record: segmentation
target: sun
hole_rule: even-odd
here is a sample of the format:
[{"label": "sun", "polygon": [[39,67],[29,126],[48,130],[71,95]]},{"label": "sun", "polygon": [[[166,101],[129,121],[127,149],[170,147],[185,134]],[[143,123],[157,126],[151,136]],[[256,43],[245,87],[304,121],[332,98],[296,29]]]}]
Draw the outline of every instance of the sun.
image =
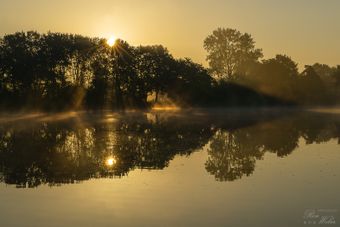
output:
[{"label": "sun", "polygon": [[107,38],[107,43],[110,47],[114,46],[117,40],[117,37],[113,36],[111,36],[108,40]]}]

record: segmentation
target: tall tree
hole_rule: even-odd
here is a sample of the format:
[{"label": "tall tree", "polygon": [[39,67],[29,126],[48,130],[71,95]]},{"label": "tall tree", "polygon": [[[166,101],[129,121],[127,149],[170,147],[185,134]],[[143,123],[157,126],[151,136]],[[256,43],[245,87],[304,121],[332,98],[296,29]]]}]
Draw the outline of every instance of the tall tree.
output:
[{"label": "tall tree", "polygon": [[166,92],[172,100],[179,104],[192,106],[199,105],[206,105],[210,104],[212,97],[211,95],[214,82],[213,78],[209,75],[207,71],[202,65],[195,63],[191,59],[185,58],[187,59],[180,59],[176,61],[176,76],[170,83],[168,87]]},{"label": "tall tree", "polygon": [[312,105],[327,104],[331,101],[328,96],[328,92],[326,88],[324,83],[320,77],[316,72],[312,66],[306,65],[304,70],[301,74],[299,80],[299,88],[301,93],[299,97],[300,97],[301,102],[304,104]]},{"label": "tall tree", "polygon": [[263,60],[262,64],[259,64],[257,68],[250,79],[255,81],[255,87],[259,92],[263,93],[282,99],[289,101],[294,101],[296,94],[296,80],[298,76],[298,71],[297,64],[289,57],[285,55],[276,55],[276,57],[268,60]]},{"label": "tall tree", "polygon": [[166,87],[170,82],[173,78],[174,72],[175,61],[172,56],[166,48],[160,45],[153,46],[141,46],[137,48],[138,56],[137,70],[138,70],[140,77],[144,78],[146,88],[150,93],[150,91],[155,93],[155,102],[157,102],[160,93],[165,91]]},{"label": "tall tree", "polygon": [[114,92],[113,86],[112,75],[112,67],[111,50],[107,46],[107,41],[104,39],[98,39],[97,42],[96,51],[91,65],[93,76],[90,86],[88,90],[86,99],[88,107],[96,109],[111,109],[113,101],[113,90]]},{"label": "tall tree", "polygon": [[208,53],[207,59],[209,63],[213,75],[221,79],[231,79],[238,73],[243,73],[246,69],[246,65],[253,62],[257,62],[259,58],[263,56],[261,49],[255,48],[255,42],[250,34],[246,33],[242,34],[242,33],[234,29],[226,28],[219,28],[216,30],[204,40],[204,47]]},{"label": "tall tree", "polygon": [[332,75],[332,76],[335,80],[336,82],[336,86],[339,87],[340,87],[340,65],[337,65],[337,66],[334,71]]},{"label": "tall tree", "polygon": [[24,105],[28,104],[27,101],[33,104],[37,104],[35,99],[38,95],[39,91],[39,82],[38,84],[39,73],[41,65],[39,61],[39,52],[41,48],[41,35],[36,32],[19,32],[14,34],[4,36],[2,43],[1,53],[2,57],[1,66],[3,75],[8,83],[7,86],[11,91],[12,95],[11,97],[13,102],[20,105]]},{"label": "tall tree", "polygon": [[136,78],[135,61],[134,52],[134,48],[126,42],[122,40],[117,40],[115,45],[113,46],[112,53],[112,57],[113,61],[112,62],[113,72],[112,72],[114,88],[116,109],[121,110],[125,109],[124,97],[124,93],[126,93],[128,89],[129,83],[133,82],[134,78]]}]

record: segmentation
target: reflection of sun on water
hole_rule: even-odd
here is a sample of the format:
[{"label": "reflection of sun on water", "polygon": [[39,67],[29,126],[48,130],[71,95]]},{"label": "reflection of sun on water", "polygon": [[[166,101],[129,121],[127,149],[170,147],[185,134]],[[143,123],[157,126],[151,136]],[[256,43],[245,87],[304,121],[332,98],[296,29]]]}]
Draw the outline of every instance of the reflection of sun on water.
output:
[{"label": "reflection of sun on water", "polygon": [[115,162],[117,162],[115,158],[111,157],[109,158],[107,158],[106,161],[106,165],[111,167],[112,166],[115,164],[117,163]]}]

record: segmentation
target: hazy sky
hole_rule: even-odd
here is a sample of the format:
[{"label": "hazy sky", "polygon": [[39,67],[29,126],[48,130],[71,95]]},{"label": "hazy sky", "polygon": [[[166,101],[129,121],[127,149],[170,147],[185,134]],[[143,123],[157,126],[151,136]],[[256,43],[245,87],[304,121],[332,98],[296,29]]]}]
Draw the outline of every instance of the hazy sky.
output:
[{"label": "hazy sky", "polygon": [[256,41],[258,46],[264,50],[265,57],[272,57],[277,53],[287,54],[300,63],[300,67],[306,64],[317,62],[326,63],[331,65],[340,64],[340,0],[90,0],[0,0],[0,36],[17,31],[36,30],[40,32],[52,31],[74,33],[93,36],[106,37],[114,35],[126,40],[132,44],[163,44],[177,57],[189,57],[198,62],[205,64],[205,52],[202,46],[204,38],[212,32],[216,27],[229,27],[251,33]]}]

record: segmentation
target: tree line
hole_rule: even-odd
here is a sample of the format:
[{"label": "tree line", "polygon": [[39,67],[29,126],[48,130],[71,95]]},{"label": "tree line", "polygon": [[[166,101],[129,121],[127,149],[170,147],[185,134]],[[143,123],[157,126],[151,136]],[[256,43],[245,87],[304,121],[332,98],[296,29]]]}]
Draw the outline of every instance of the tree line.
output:
[{"label": "tree line", "polygon": [[303,73],[298,72],[297,64],[288,56],[278,55],[272,59],[263,60],[262,50],[255,47],[255,42],[249,34],[232,29],[219,28],[206,38],[204,46],[208,53],[209,69],[188,59],[175,59],[166,48],[160,45],[148,46],[132,46],[122,40],[117,40],[114,46],[110,47],[105,39],[87,37],[79,35],[56,33],[41,34],[33,31],[10,34],[0,38],[0,108],[6,110],[29,109],[40,109],[52,111],[59,111],[73,109],[107,109],[120,110],[132,108],[145,109],[166,99],[180,106],[216,107],[245,106],[335,104],[339,97],[340,77],[340,66],[334,67],[318,64],[307,66]]},{"label": "tree line", "polygon": [[303,71],[299,72],[297,63],[288,56],[283,54],[278,54],[273,58],[267,59],[263,59],[262,49],[256,48],[254,40],[250,34],[246,33],[242,33],[234,29],[230,29],[218,28],[204,40],[204,47],[208,53],[207,59],[209,63],[211,75],[226,83],[234,83],[251,88],[260,93],[275,97],[290,103],[301,105],[330,105],[339,104],[340,92],[340,65],[333,67],[324,64],[316,63],[313,65],[306,65]]}]

